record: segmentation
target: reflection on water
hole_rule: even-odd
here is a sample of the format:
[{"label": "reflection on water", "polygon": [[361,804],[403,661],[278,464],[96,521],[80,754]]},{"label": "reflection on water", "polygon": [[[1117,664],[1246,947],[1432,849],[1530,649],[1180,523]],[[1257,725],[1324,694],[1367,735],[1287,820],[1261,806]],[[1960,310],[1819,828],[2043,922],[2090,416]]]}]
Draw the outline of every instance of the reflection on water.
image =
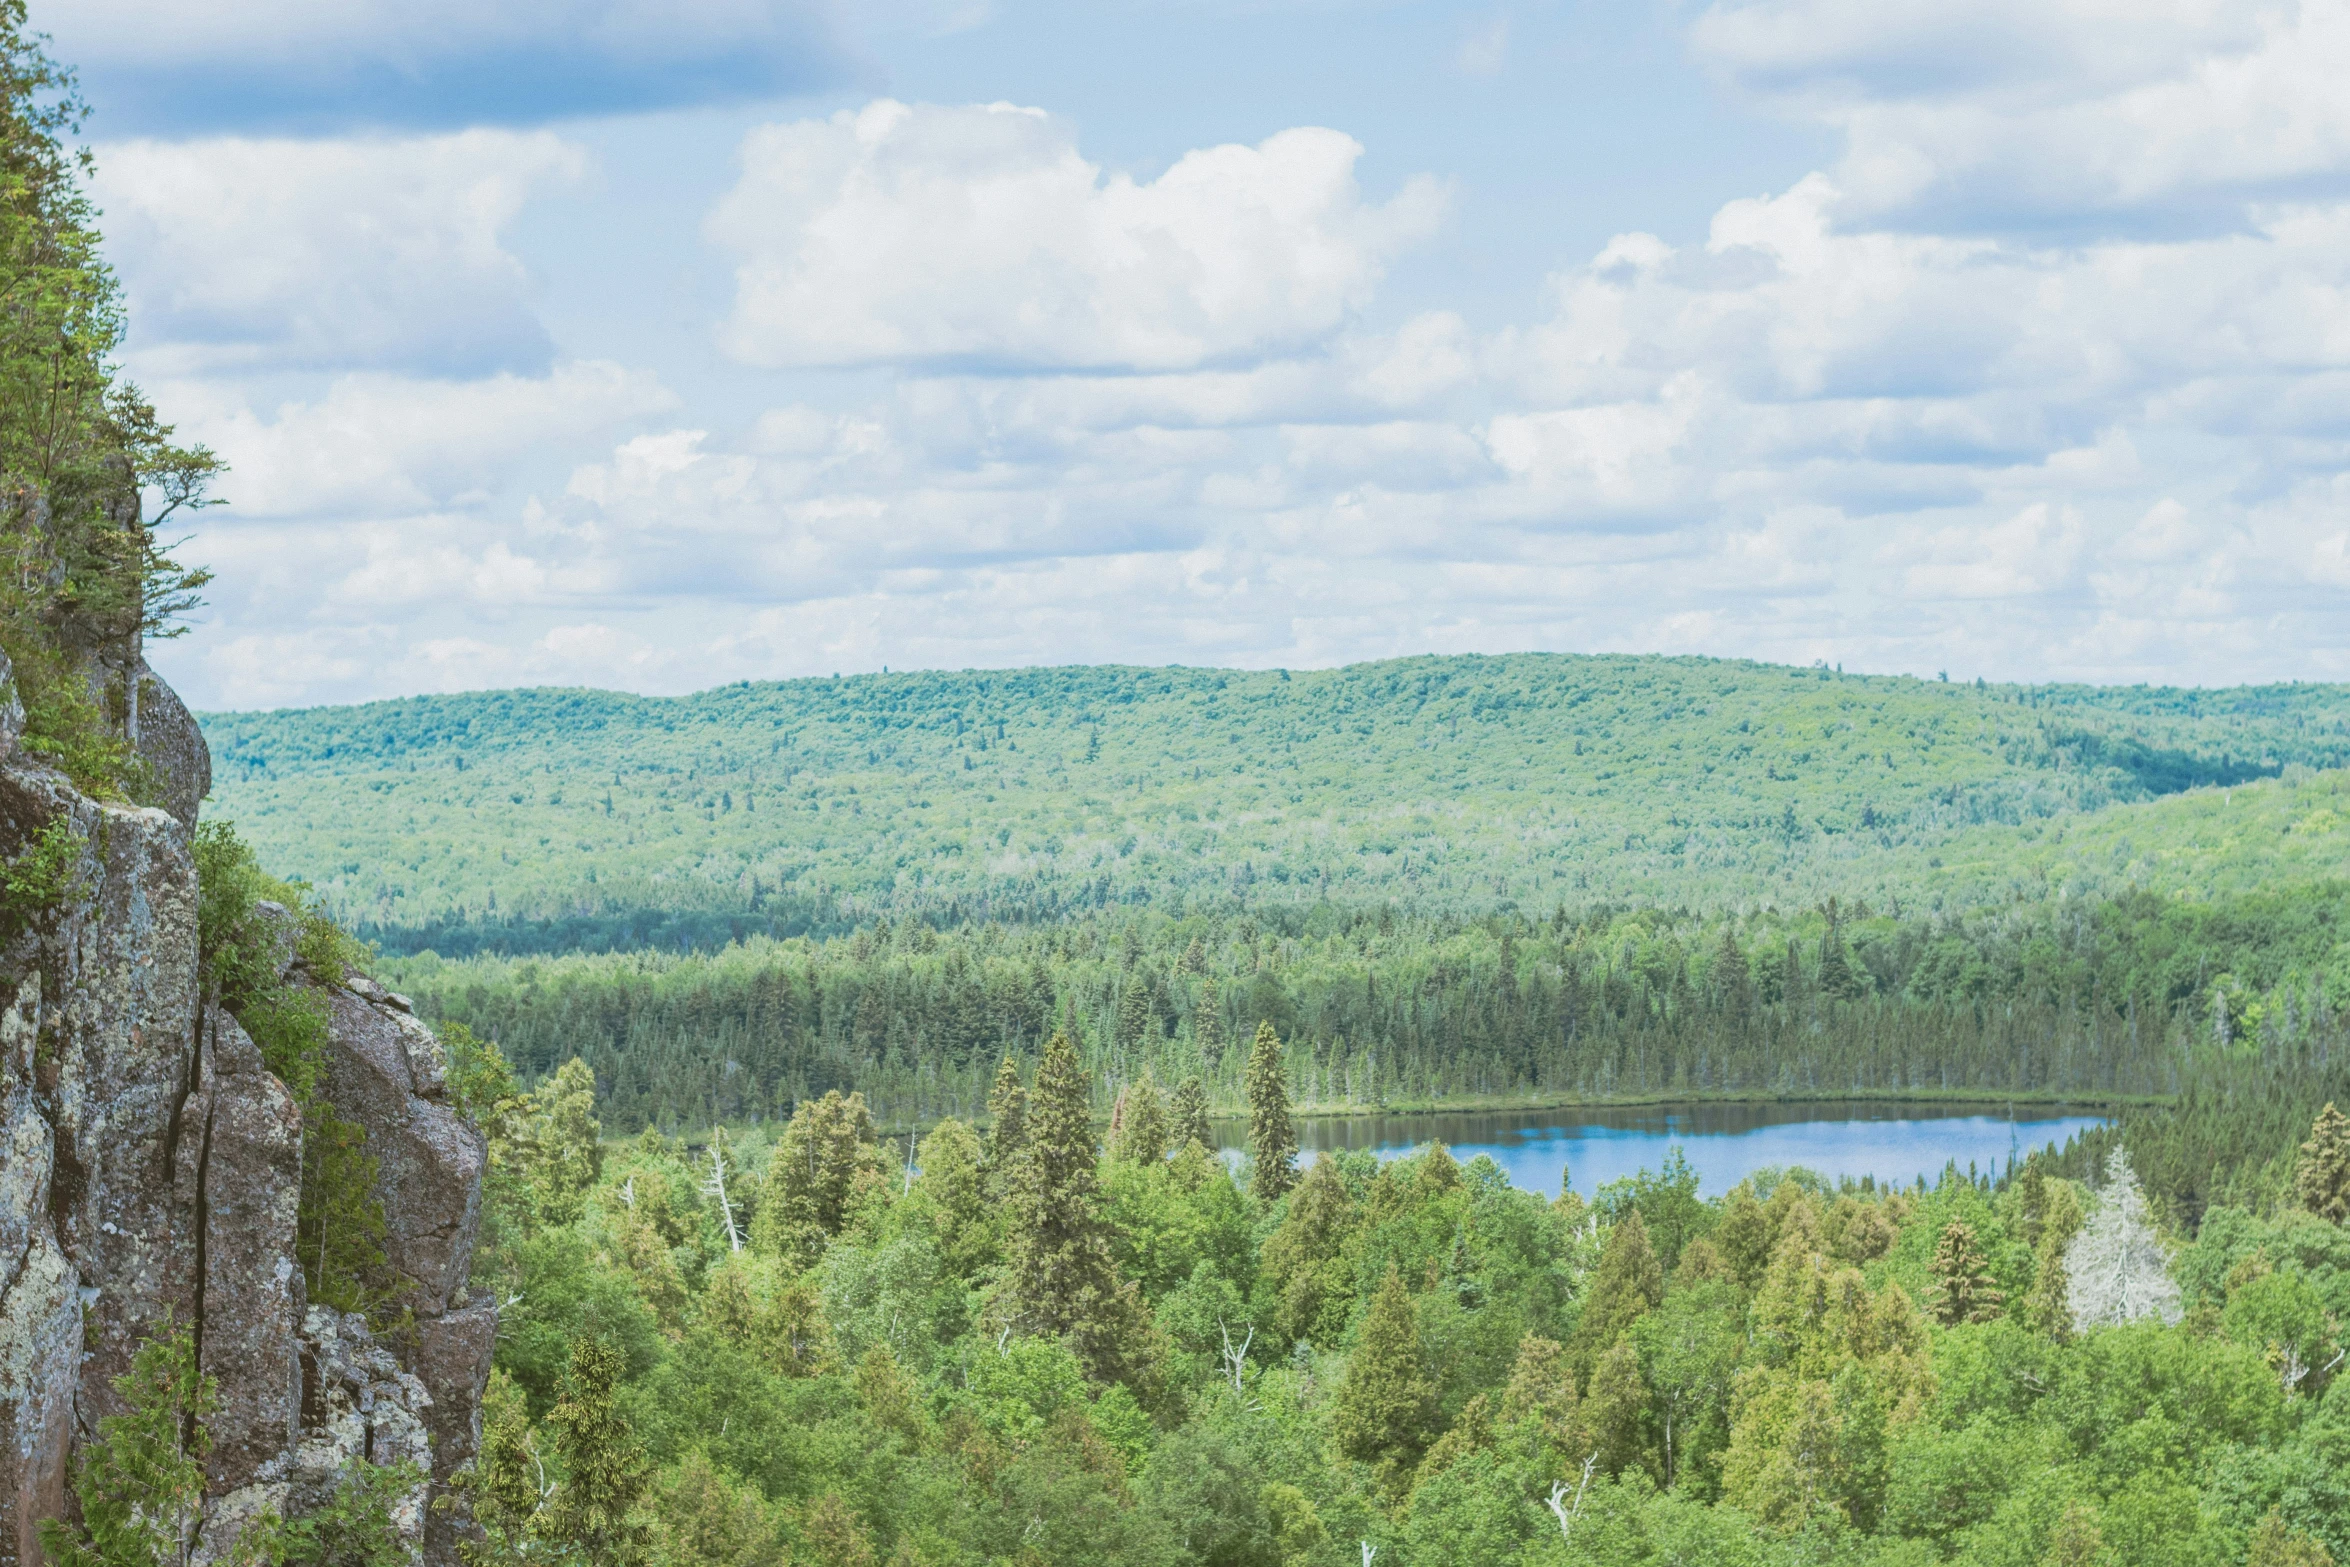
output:
[{"label": "reflection on water", "polygon": [[[2020,1120],[2005,1114],[1946,1112],[1912,1104],[1775,1104],[1693,1103],[1497,1112],[1447,1112],[1308,1120],[1298,1123],[1304,1163],[1325,1149],[1373,1149],[1383,1158],[1393,1158],[1431,1140],[1443,1140],[1463,1163],[1483,1153],[1501,1165],[1514,1185],[1557,1195],[1565,1172],[1582,1193],[1642,1169],[1657,1170],[1676,1143],[1699,1175],[1704,1194],[1719,1195],[1756,1170],[1799,1164],[1832,1178],[1873,1176],[1881,1183],[1935,1178],[1948,1162],[1990,1168],[2101,1123],[2101,1118],[2033,1107]],[[1246,1146],[1246,1122],[1220,1120],[1214,1127],[1230,1158]]]}]

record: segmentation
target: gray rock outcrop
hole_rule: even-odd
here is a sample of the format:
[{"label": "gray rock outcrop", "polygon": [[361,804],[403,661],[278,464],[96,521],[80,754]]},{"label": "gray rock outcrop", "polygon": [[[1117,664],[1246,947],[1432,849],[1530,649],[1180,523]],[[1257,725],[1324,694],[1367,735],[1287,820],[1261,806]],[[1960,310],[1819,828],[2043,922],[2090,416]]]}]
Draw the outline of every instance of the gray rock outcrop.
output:
[{"label": "gray rock outcrop", "polygon": [[73,890],[55,909],[0,914],[0,1567],[38,1564],[37,1524],[68,1512],[71,1453],[123,1405],[114,1385],[145,1340],[177,1326],[193,1333],[202,1367],[217,1383],[203,1556],[217,1555],[261,1508],[298,1513],[322,1500],[344,1461],[416,1462],[427,1474],[398,1510],[405,1539],[433,1567],[454,1562],[454,1529],[432,1523],[431,1494],[479,1445],[479,1402],[495,1332],[495,1307],[466,1299],[484,1160],[481,1136],[448,1105],[440,1046],[399,1000],[362,979],[319,988],[331,1017],[324,1090],[377,1156],[391,1270],[414,1329],[378,1343],[363,1321],[309,1306],[295,1249],[302,1177],[302,1113],[243,1029],[199,994],[192,831],[211,768],[201,735],[177,697],[142,667],[139,748],[161,780],[167,809],[93,801],[17,743],[22,714],[0,657],[0,858],[15,858],[49,824],[63,820],[81,846]]}]

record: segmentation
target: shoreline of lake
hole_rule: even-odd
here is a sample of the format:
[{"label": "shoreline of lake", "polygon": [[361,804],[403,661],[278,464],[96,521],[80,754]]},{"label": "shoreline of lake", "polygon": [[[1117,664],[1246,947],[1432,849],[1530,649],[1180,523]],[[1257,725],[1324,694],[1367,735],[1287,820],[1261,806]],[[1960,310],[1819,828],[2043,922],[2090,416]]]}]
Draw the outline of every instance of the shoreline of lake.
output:
[{"label": "shoreline of lake", "polygon": [[[1680,1100],[1627,1104],[1552,1106],[1301,1118],[1296,1122],[1301,1159],[1308,1164],[1325,1153],[1368,1152],[1385,1161],[1441,1141],[1465,1164],[1481,1155],[1494,1159],[1515,1186],[1556,1194],[1567,1182],[1586,1192],[1640,1170],[1659,1171],[1678,1147],[1707,1195],[1719,1195],[1758,1171],[1802,1167],[1826,1177],[1908,1185],[1954,1165],[1965,1173],[1999,1172],[2007,1162],[2100,1125],[2109,1119],[2078,1105],[1897,1100]],[[1236,1163],[1245,1156],[1247,1122],[1219,1115],[1211,1120],[1221,1155]]]}]

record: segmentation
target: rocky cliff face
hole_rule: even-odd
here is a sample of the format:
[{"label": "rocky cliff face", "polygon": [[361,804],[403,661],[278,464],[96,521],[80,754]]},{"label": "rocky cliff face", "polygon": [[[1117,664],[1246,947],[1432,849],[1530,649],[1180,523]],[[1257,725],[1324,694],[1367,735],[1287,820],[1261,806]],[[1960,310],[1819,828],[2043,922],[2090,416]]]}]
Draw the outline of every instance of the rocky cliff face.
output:
[{"label": "rocky cliff face", "polygon": [[466,1295],[485,1157],[480,1135],[447,1104],[439,1044],[399,999],[362,979],[323,988],[333,1022],[325,1085],[340,1114],[365,1129],[387,1218],[387,1253],[414,1326],[378,1341],[363,1320],[308,1306],[295,1250],[302,1142],[300,1110],[235,1021],[199,995],[192,830],[210,770],[202,739],[180,701],[143,669],[141,751],[163,776],[168,810],[90,801],[17,743],[23,720],[0,662],[0,857],[14,857],[50,822],[64,818],[82,846],[76,893],[0,941],[0,1567],[40,1563],[36,1524],[67,1510],[70,1456],[120,1404],[113,1386],[145,1339],[172,1323],[192,1327],[202,1368],[218,1382],[203,1555],[223,1551],[245,1519],[266,1506],[292,1516],[317,1502],[345,1460],[418,1461],[432,1477],[400,1510],[401,1524],[425,1562],[454,1562],[455,1527],[431,1496],[474,1451],[495,1326],[495,1305]]}]

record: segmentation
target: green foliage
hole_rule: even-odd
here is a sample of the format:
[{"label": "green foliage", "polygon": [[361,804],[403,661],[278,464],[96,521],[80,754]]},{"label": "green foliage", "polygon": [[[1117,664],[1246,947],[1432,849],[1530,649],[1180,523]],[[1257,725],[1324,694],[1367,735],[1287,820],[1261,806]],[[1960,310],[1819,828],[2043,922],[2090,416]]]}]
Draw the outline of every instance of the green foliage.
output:
[{"label": "green foliage", "polygon": [[193,1334],[168,1322],[139,1348],[128,1372],[114,1381],[125,1410],[99,1419],[95,1439],[81,1446],[73,1479],[81,1515],[76,1523],[48,1519],[40,1525],[41,1544],[57,1567],[188,1567],[200,1525],[209,1439],[204,1424],[219,1402],[213,1380],[199,1371]]},{"label": "green foliage", "polygon": [[[212,504],[206,490],[222,464],[202,447],[184,448],[112,361],[126,328],[118,284],[101,256],[87,184],[88,152],[72,146],[85,112],[70,72],[46,56],[43,37],[28,30],[25,0],[0,2],[0,294],[0,471],[9,477],[0,501],[0,635],[25,712],[24,746],[54,763],[85,793],[100,799],[142,798],[151,784],[129,741],[142,636],[172,635],[209,575],[177,565],[157,530],[177,514]],[[141,491],[157,496],[156,512],[142,516]]]},{"label": "green foliage", "polygon": [[581,1216],[587,1196],[601,1174],[603,1159],[600,1124],[595,1115],[595,1079],[587,1064],[576,1057],[568,1060],[529,1097],[517,1139],[528,1188],[539,1222],[550,1225],[569,1224]]},{"label": "green foliage", "polygon": [[11,939],[73,896],[80,886],[78,868],[83,845],[68,819],[61,815],[40,827],[17,855],[0,864],[0,940]]},{"label": "green foliage", "polygon": [[1974,1230],[1963,1221],[1954,1219],[1940,1233],[1931,1267],[1934,1282],[1929,1302],[1936,1320],[1947,1326],[1992,1320],[1999,1315],[2004,1297],[1976,1244]]},{"label": "green foliage", "polygon": [[572,1344],[569,1367],[548,1418],[554,1457],[561,1477],[529,1524],[529,1538],[557,1560],[588,1567],[637,1567],[650,1559],[650,1524],[643,1507],[649,1480],[644,1454],[626,1417],[616,1408],[615,1393],[626,1362],[620,1351],[598,1338],[582,1336]]},{"label": "green foliage", "polygon": [[[564,689],[484,693],[207,718],[222,806],[260,833],[270,863],[307,875],[390,949],[546,951],[720,944],[739,935],[842,931],[873,918],[1050,920],[1109,907],[1291,915],[1392,903],[1457,915],[1610,900],[1716,908],[1780,901],[1959,908],[2005,904],[2017,891],[2244,888],[2350,869],[2350,822],[2335,779],[2301,775],[2350,763],[2350,693],[2310,684],[2224,690],[1956,685],[1697,659],[1516,655],[1406,659],[1321,671],[1084,668],[900,674],[732,686],[673,700]],[[564,845],[561,856],[499,853],[543,840]]]},{"label": "green foliage", "polygon": [[1375,1467],[1389,1496],[1399,1498],[1436,1432],[1436,1390],[1423,1352],[1412,1297],[1398,1269],[1391,1265],[1380,1283],[1359,1332],[1333,1416],[1332,1433],[1341,1453]]},{"label": "green foliage", "polygon": [[1056,1035],[1043,1052],[1028,1105],[1025,1142],[1012,1175],[1003,1310],[1007,1321],[1020,1332],[1051,1337],[1066,1336],[1082,1362],[1098,1380],[1147,1385],[1151,1374],[1148,1322],[1134,1285],[1119,1280],[1102,1211],[1087,1080],[1066,1037]]},{"label": "green foliage", "polygon": [[2314,1122],[2310,1140],[2301,1145],[2299,1162],[2295,1174],[2295,1194],[2305,1209],[2337,1225],[2350,1224],[2350,1121],[2329,1101]]},{"label": "green foliage", "polygon": [[861,1095],[834,1092],[800,1106],[774,1149],[750,1242],[755,1250],[802,1267],[822,1253],[826,1240],[841,1233],[857,1196],[886,1178],[871,1116]]},{"label": "green foliage", "polygon": [[544,1497],[544,1466],[536,1450],[525,1395],[508,1372],[501,1368],[493,1370],[482,1401],[482,1435],[474,1462],[451,1478],[452,1497],[480,1532],[480,1538],[460,1540],[458,1550],[466,1567],[517,1567],[527,1558],[531,1525]]},{"label": "green foliage", "polygon": [[379,1465],[362,1457],[347,1461],[324,1504],[288,1522],[272,1512],[257,1517],[236,1540],[234,1561],[259,1567],[404,1567],[413,1560],[411,1543],[402,1537],[394,1511],[428,1479],[424,1469],[413,1463]]},{"label": "green foliage", "polygon": [[1252,1190],[1267,1205],[1283,1197],[1295,1182],[1297,1145],[1279,1039],[1270,1020],[1260,1022],[1249,1058],[1245,1083],[1250,1113],[1250,1150],[1252,1161]]},{"label": "green foliage", "polygon": [[382,1202],[375,1196],[378,1162],[366,1149],[364,1129],[342,1117],[323,1093],[321,1081],[330,1019],[319,986],[343,982],[366,954],[362,947],[316,907],[304,888],[269,877],[230,823],[216,820],[199,825],[190,844],[198,878],[198,953],[200,982],[208,998],[225,1007],[255,1042],[266,1066],[286,1084],[303,1113],[302,1183],[296,1249],[310,1300],[346,1313],[371,1311],[387,1299]]}]

